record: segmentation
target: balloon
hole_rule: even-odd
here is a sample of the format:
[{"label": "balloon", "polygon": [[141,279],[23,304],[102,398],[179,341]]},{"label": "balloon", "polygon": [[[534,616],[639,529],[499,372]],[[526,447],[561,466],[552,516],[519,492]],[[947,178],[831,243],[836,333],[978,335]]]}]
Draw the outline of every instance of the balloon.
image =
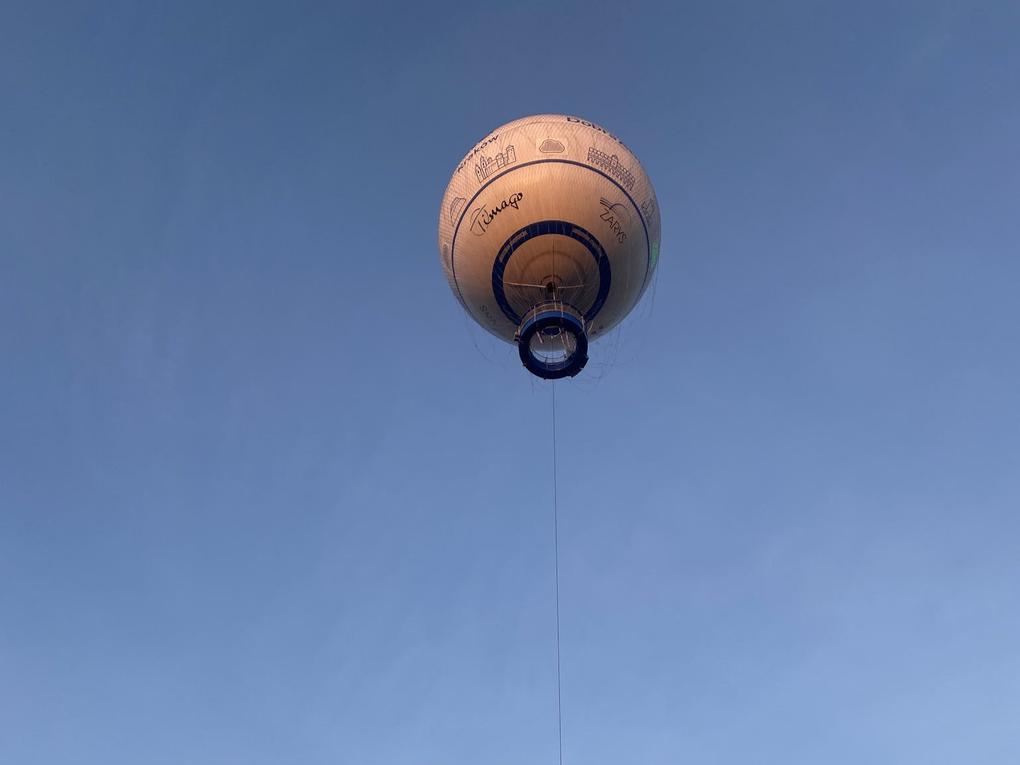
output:
[{"label": "balloon", "polygon": [[470,316],[492,334],[516,345],[526,369],[547,380],[576,375],[586,365],[588,344],[605,334],[634,308],[650,283],[659,256],[660,216],[654,189],[634,154],[614,135],[595,123],[572,116],[547,114],[522,118],[497,128],[471,149],[455,169],[442,201],[439,218],[439,247],[442,264],[452,290]]}]

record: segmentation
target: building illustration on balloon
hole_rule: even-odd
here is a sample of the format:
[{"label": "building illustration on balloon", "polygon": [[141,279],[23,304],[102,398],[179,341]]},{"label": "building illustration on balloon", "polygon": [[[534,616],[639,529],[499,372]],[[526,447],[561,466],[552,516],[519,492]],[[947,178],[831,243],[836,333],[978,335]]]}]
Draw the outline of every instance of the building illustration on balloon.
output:
[{"label": "building illustration on balloon", "polygon": [[516,158],[515,148],[511,143],[504,152],[499,152],[493,157],[482,156],[479,160],[474,169],[475,175],[479,183],[483,182],[487,178],[494,173],[515,162]]}]

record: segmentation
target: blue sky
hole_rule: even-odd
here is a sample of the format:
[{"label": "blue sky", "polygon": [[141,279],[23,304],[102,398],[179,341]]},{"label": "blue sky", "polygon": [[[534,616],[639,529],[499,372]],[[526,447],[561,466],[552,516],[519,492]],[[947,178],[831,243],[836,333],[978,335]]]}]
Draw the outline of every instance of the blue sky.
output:
[{"label": "blue sky", "polygon": [[459,157],[492,127],[528,113],[567,112],[603,123],[636,150],[656,186],[663,215],[663,246],[656,286],[616,335],[595,344],[584,376],[557,384],[562,605],[564,763],[708,763],[1015,763],[1020,755],[1020,308],[1019,7],[1014,3],[512,3],[405,7],[380,4],[6,4],[0,8],[0,761],[15,763],[327,763],[424,765],[554,763],[556,736],[549,385],[528,378],[514,352],[468,322],[443,279],[434,238],[439,198]]}]

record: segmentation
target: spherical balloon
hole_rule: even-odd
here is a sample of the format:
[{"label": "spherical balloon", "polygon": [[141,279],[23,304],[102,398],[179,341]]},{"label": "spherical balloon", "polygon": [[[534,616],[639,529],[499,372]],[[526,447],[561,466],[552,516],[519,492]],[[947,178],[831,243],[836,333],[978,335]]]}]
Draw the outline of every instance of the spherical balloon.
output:
[{"label": "spherical balloon", "polygon": [[446,190],[439,214],[439,246],[442,263],[452,290],[471,317],[491,333],[518,346],[523,364],[533,373],[548,380],[575,375],[585,366],[589,340],[596,340],[629,314],[649,285],[659,256],[660,218],[654,189],[635,156],[617,137],[593,122],[566,115],[535,115],[500,126],[472,148],[456,168]]}]

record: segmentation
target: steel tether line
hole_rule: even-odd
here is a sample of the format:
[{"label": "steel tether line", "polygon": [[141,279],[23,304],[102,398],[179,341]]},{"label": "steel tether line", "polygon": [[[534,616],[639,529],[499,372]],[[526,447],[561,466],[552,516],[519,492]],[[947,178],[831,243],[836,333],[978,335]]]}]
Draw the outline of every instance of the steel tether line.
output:
[{"label": "steel tether line", "polygon": [[558,537],[558,498],[557,473],[556,420],[555,380],[551,383],[552,393],[552,441],[553,463],[554,557],[555,585],[556,626],[556,660],[557,682],[557,708],[559,765],[562,765],[563,757],[562,734],[561,666],[560,627],[560,603],[559,570]]}]

